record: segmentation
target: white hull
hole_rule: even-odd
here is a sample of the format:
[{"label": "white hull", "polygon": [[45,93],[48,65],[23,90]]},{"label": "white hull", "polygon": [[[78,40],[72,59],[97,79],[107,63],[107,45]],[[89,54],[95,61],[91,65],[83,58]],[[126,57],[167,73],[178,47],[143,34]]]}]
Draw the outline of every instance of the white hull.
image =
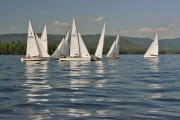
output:
[{"label": "white hull", "polygon": [[21,58],[21,61],[46,61],[51,59],[48,57],[37,57],[35,58]]},{"label": "white hull", "polygon": [[90,58],[59,58],[59,61],[90,61]]},{"label": "white hull", "polygon": [[158,56],[144,56],[144,58],[158,58]]}]

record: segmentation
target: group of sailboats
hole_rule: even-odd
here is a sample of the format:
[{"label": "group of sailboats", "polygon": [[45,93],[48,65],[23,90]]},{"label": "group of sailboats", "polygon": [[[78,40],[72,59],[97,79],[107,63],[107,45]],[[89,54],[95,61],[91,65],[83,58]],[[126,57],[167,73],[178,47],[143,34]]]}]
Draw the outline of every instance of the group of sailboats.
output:
[{"label": "group of sailboats", "polygon": [[29,21],[28,34],[27,41],[26,56],[26,58],[21,58],[21,61],[42,61],[49,60],[50,57],[47,51],[47,35],[46,26],[45,24],[44,29],[42,35],[40,39],[38,37],[36,33],[35,35],[33,29],[30,19]]},{"label": "group of sailboats", "polygon": [[[72,28],[70,36],[70,26],[68,29],[66,35],[62,40],[55,51],[51,56],[48,53],[47,34],[46,25],[45,25],[42,33],[41,38],[38,38],[37,34],[34,33],[31,21],[29,20],[27,43],[26,58],[21,58],[21,61],[43,61],[51,59],[55,59],[61,61],[96,61],[100,59],[102,59],[102,55],[104,43],[105,31],[106,21],[104,24],[102,32],[99,41],[95,54],[92,58],[87,49],[79,32],[76,25],[75,18],[73,18]],[[117,35],[117,36],[112,45],[107,55],[106,56],[107,58],[111,58],[118,59],[119,57],[120,37],[119,31]],[[158,38],[156,33],[156,36],[154,40],[147,51],[144,56],[145,58],[150,57],[158,57],[158,53],[159,49],[158,44]]]}]

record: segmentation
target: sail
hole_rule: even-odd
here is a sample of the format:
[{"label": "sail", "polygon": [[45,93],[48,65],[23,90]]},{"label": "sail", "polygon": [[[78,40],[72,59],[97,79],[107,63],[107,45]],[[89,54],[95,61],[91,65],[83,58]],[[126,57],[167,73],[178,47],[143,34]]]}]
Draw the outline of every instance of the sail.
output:
[{"label": "sail", "polygon": [[119,55],[119,51],[120,41],[119,32],[118,34],[115,42],[115,46],[114,53],[115,55]]},{"label": "sail", "polygon": [[81,36],[79,32],[78,33],[79,40],[80,52],[81,58],[91,58],[91,57],[85,45]]},{"label": "sail", "polygon": [[28,33],[27,42],[26,57],[37,56],[39,55],[39,53],[36,42],[33,30],[32,25],[30,19],[29,22]]},{"label": "sail", "polygon": [[151,44],[144,56],[144,57],[157,56],[159,51],[158,41],[158,37],[156,33],[156,36],[154,40]]},{"label": "sail", "polygon": [[75,19],[73,18],[72,30],[71,37],[70,53],[70,57],[80,56],[78,55],[80,55],[79,48],[78,38],[76,24],[75,23]]},{"label": "sail", "polygon": [[153,43],[153,47],[151,48],[150,55],[156,55],[157,57],[159,49],[158,44],[158,38],[157,33]]},{"label": "sail", "polygon": [[113,43],[106,57],[112,57],[118,55],[119,55],[119,43],[120,45],[119,32],[118,34],[115,41]]},{"label": "sail", "polygon": [[64,37],[62,40],[55,51],[52,55],[51,57],[56,58],[60,58],[60,56],[62,53],[62,47],[64,43]]},{"label": "sail", "polygon": [[41,39],[40,39],[46,51],[47,52],[48,52],[48,48],[47,37],[47,31],[46,26],[45,24],[41,37]]},{"label": "sail", "polygon": [[96,56],[100,58],[102,58],[102,54],[104,42],[105,31],[105,27],[106,23],[105,21],[104,25],[100,38],[98,45],[96,50],[95,55]]},{"label": "sail", "polygon": [[42,43],[38,37],[36,33],[36,40],[39,52],[41,58],[42,57],[50,57],[48,53],[46,51]]},{"label": "sail", "polygon": [[105,56],[108,57],[112,57],[113,56],[113,52],[115,47],[115,41],[114,41],[107,55]]},{"label": "sail", "polygon": [[62,48],[62,54],[68,56],[69,56],[70,46],[70,36],[69,38],[70,27],[69,27],[65,37],[64,42]]}]

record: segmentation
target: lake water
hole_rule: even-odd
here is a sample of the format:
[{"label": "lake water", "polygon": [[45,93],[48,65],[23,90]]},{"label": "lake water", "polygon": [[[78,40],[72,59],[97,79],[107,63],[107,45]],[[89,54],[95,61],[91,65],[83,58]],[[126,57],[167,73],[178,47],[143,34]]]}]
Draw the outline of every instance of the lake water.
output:
[{"label": "lake water", "polygon": [[126,119],[131,120],[149,120],[153,119],[162,120],[176,120],[180,119],[180,55],[160,55],[158,59],[144,59],[142,55],[120,55],[120,59],[107,59],[104,57],[102,61],[89,62],[85,61],[73,61],[69,62],[65,61],[48,61],[26,62],[21,62],[20,60],[22,56],[0,56],[0,119],[15,119],[20,120],[33,119],[37,120],[52,119],[75,119],[79,120],[84,119],[115,119],[122,120]]}]

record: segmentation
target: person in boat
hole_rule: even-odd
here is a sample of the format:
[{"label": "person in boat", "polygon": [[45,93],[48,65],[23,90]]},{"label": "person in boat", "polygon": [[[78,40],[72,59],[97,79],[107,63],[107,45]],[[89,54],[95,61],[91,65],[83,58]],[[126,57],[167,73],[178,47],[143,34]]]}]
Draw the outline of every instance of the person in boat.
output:
[{"label": "person in boat", "polygon": [[28,54],[27,58],[30,58],[30,55]]},{"label": "person in boat", "polygon": [[115,58],[119,58],[118,54],[117,56],[116,54]]},{"label": "person in boat", "polygon": [[96,56],[93,56],[92,58],[91,56],[91,60],[98,60],[100,58]]}]

